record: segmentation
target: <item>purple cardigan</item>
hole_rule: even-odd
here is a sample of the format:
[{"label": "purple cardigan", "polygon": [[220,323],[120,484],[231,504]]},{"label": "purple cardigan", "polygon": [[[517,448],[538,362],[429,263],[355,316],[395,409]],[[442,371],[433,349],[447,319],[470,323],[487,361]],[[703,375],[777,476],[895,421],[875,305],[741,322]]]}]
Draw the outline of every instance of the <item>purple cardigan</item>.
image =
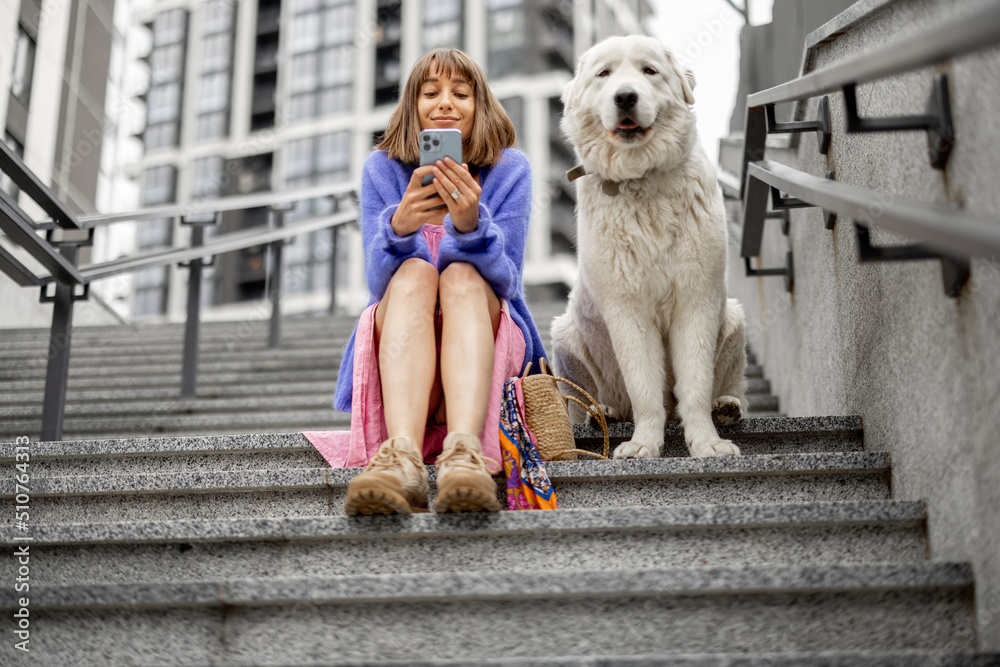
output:
[{"label": "purple cardigan", "polygon": [[[447,233],[440,245],[437,267],[440,272],[453,262],[466,262],[474,266],[499,297],[508,299],[512,321],[521,329],[526,346],[522,368],[529,360],[537,367],[539,358],[546,356],[540,338],[525,301],[522,279],[523,263],[531,209],[531,181],[530,166],[525,155],[514,149],[506,149],[496,167],[480,169],[481,191],[478,228],[470,233],[459,233],[453,225],[449,214],[445,216],[444,223]],[[365,259],[366,278],[372,304],[381,299],[394,273],[405,260],[416,257],[431,261],[426,243],[419,231],[404,237],[396,236],[389,223],[404,194],[414,168],[388,158],[385,151],[376,150],[370,154],[364,166],[359,206]],[[346,347],[340,368],[334,402],[335,409],[350,412],[353,391],[353,369],[356,326]]]}]

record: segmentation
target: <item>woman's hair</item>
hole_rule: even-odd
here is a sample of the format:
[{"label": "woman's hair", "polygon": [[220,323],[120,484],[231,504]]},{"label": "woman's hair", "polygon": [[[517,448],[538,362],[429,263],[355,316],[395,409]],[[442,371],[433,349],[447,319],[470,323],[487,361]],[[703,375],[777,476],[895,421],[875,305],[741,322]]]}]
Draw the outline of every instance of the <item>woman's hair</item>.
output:
[{"label": "woman's hair", "polygon": [[433,72],[449,78],[457,76],[468,79],[473,89],[475,108],[471,135],[464,146],[463,161],[471,165],[494,166],[499,160],[504,150],[515,145],[516,131],[506,112],[490,90],[484,72],[468,55],[457,49],[435,49],[419,59],[410,72],[399,103],[390,118],[384,135],[374,148],[386,150],[389,157],[407,164],[417,164],[419,160],[419,133],[421,129],[418,114],[418,103],[421,87]]}]

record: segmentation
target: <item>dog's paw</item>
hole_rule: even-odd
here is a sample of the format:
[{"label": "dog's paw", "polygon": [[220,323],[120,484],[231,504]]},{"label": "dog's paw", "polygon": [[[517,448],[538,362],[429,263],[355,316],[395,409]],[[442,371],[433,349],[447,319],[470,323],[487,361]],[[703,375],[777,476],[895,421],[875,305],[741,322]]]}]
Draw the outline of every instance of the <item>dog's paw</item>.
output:
[{"label": "dog's paw", "polygon": [[689,448],[692,457],[740,456],[741,452],[738,446],[728,440],[720,439],[691,444]]},{"label": "dog's paw", "polygon": [[741,420],[744,417],[740,400],[732,396],[721,396],[713,402],[712,411],[712,418],[715,423],[723,425],[732,424]]},{"label": "dog's paw", "polygon": [[661,452],[661,446],[645,443],[647,444],[631,441],[620,444],[614,451],[613,458],[622,459],[656,458],[660,456]]},{"label": "dog's paw", "polygon": [[[598,404],[597,406],[604,415],[607,425],[627,420],[614,408],[603,404]],[[585,423],[591,426],[598,427],[592,415],[591,416],[588,412]]]}]

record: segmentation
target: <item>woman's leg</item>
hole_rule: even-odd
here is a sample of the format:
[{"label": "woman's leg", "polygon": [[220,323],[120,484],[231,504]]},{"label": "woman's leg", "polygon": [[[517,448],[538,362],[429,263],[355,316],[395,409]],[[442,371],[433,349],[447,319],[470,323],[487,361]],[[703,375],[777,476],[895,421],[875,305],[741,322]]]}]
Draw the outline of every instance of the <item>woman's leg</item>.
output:
[{"label": "woman's leg", "polygon": [[410,259],[403,263],[392,278],[375,314],[375,336],[379,365],[385,421],[389,437],[408,436],[417,447],[417,454],[421,453],[428,412],[437,406],[440,397],[431,395],[437,368],[437,360],[434,319],[438,294],[438,273],[436,267],[420,259]]},{"label": "woman's leg", "polygon": [[376,310],[375,323],[375,342],[377,349],[384,411],[389,439],[383,443],[365,471],[355,477],[348,486],[344,510],[348,515],[427,511],[428,479],[422,456],[422,444],[430,400],[438,401],[431,396],[437,367],[434,321],[438,287],[437,269],[423,260],[412,259],[404,262],[394,275]]},{"label": "woman's leg", "polygon": [[441,376],[446,405],[448,433],[437,461],[438,494],[433,507],[436,512],[499,511],[502,507],[497,498],[497,487],[483,456],[479,435],[484,427],[494,367],[495,345],[494,341],[500,318],[500,302],[492,289],[470,264],[456,263],[448,266],[440,276],[440,297],[442,316]]},{"label": "woman's leg", "polygon": [[449,432],[458,432],[478,435],[483,430],[492,381],[495,351],[494,342],[500,319],[501,305],[494,291],[473,266],[467,263],[453,263],[440,274],[440,300],[442,315],[442,335],[440,369]]}]

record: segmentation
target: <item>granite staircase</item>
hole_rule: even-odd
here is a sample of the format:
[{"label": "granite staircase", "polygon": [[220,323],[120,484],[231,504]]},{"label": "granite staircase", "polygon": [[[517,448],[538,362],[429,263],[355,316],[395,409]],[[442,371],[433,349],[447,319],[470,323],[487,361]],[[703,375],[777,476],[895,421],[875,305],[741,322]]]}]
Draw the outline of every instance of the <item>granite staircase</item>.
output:
[{"label": "granite staircase", "polygon": [[[204,435],[341,429],[349,426],[349,417],[330,408],[343,349],[357,319],[350,317],[286,318],[280,348],[267,348],[268,320],[202,324],[197,399],[180,399],[183,325],[175,324],[80,328],[74,333],[67,393],[64,440],[88,440],[161,435]],[[42,401],[49,344],[48,330],[4,330],[0,335],[0,440],[30,435],[34,440],[41,431]],[[751,411],[757,414],[774,414],[779,406],[758,366],[752,364],[748,371]],[[544,344],[548,345],[548,322],[565,309],[563,304],[535,306]]]},{"label": "granite staircase", "polygon": [[[6,399],[37,391],[30,336],[25,331],[3,337],[3,426],[0,495],[11,516],[0,529],[3,551],[30,548],[30,593],[17,593],[6,584],[0,602],[8,619],[29,596],[31,653],[16,652],[10,632],[0,651],[1,664],[216,664],[629,666],[998,665],[998,656],[977,655],[973,573],[967,564],[929,560],[924,503],[893,500],[889,455],[866,451],[859,417],[781,418],[758,368],[750,379],[759,400],[753,417],[720,430],[742,447],[744,457],[696,460],[687,456],[678,424],[667,424],[663,457],[655,460],[553,462],[548,467],[562,505],[560,511],[475,515],[343,517],[344,490],[358,469],[330,469],[298,430],[339,427],[328,404],[347,319],[289,322],[285,346],[278,354],[262,350],[263,330],[230,348],[225,325],[206,326],[200,398],[186,414],[168,394],[177,385],[177,338],[169,327],[125,334],[117,343],[83,329],[75,342],[67,441],[29,444],[29,518],[24,530],[13,523],[15,436],[31,434],[38,417]],[[152,427],[170,435],[155,437],[136,411],[102,412],[102,405],[174,406]],[[282,396],[316,396],[317,405],[299,409],[277,405]],[[578,446],[597,450],[600,433],[577,425]],[[20,565],[10,556],[0,559],[2,581],[14,582]],[[629,438],[631,424],[615,424],[613,443]],[[213,413],[196,405],[219,401]]]}]

